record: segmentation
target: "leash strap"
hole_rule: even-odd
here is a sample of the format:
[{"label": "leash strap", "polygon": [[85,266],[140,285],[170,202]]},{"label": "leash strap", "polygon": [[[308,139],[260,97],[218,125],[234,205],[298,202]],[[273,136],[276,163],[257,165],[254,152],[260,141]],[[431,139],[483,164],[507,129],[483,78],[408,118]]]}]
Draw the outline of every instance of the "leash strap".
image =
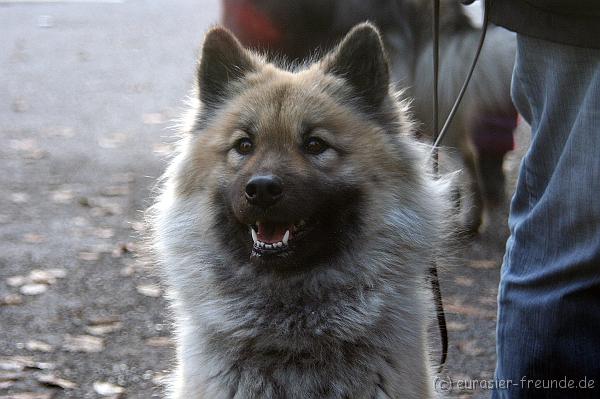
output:
[{"label": "leash strap", "polygon": [[[488,11],[493,0],[482,0],[483,6],[483,18],[482,31],[475,55],[464,82],[454,103],[447,117],[441,130],[439,130],[439,103],[438,92],[439,70],[439,19],[440,0],[433,0],[432,27],[433,94],[432,92],[433,112],[432,118],[433,144],[431,152],[434,174],[437,176],[439,172],[438,151],[441,142],[445,136],[463,98],[476,66],[485,40],[488,23]],[[442,295],[440,287],[437,265],[434,259],[434,262],[430,269],[430,276],[442,346],[442,350],[441,357],[438,368],[438,374],[443,371],[447,359],[448,349],[448,333]],[[472,0],[465,0],[464,4],[471,4]]]}]

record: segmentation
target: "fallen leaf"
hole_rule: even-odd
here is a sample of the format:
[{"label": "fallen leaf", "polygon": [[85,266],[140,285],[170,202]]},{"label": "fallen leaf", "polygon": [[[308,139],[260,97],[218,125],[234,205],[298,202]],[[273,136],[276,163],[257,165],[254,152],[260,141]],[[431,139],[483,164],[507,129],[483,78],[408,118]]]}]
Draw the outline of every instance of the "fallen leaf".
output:
[{"label": "fallen leaf", "polygon": [[77,386],[74,382],[64,379],[52,374],[41,375],[37,376],[37,381],[42,384],[47,386],[56,387],[64,389],[73,389],[77,387]]},{"label": "fallen leaf", "polygon": [[25,363],[22,358],[18,357],[4,357],[0,358],[0,370],[9,370],[11,371],[24,370],[26,366]]},{"label": "fallen leaf", "polygon": [[458,285],[466,287],[470,287],[474,284],[474,280],[471,278],[462,276],[459,276],[455,277],[455,283]]},{"label": "fallen leaf", "polygon": [[27,277],[19,275],[15,276],[13,276],[6,279],[7,286],[8,285],[12,287],[18,287],[23,285],[27,283],[28,281]]},{"label": "fallen leaf", "polygon": [[471,356],[477,356],[483,353],[483,350],[477,346],[475,341],[462,341],[458,342],[457,347],[461,352]]},{"label": "fallen leaf", "polygon": [[110,228],[96,228],[98,229],[94,229],[93,234],[97,237],[103,239],[108,239],[113,237],[114,235],[114,230]]},{"label": "fallen leaf", "polygon": [[33,358],[25,356],[14,356],[10,357],[0,357],[0,370],[7,370],[20,371],[26,369],[30,369],[47,370],[52,369],[56,366],[52,363],[46,362],[37,362],[33,360]]},{"label": "fallen leaf", "polygon": [[165,122],[165,120],[164,116],[160,113],[147,113],[142,115],[142,123],[152,125],[157,124],[161,124]]},{"label": "fallen leaf", "polygon": [[117,132],[119,133],[114,133],[108,136],[101,137],[98,141],[98,145],[102,148],[107,149],[111,149],[116,148],[123,144],[127,140],[127,135],[123,133]]},{"label": "fallen leaf", "polygon": [[46,352],[48,353],[53,351],[54,349],[52,346],[44,342],[35,340],[31,340],[27,342],[26,341],[25,348],[30,351],[35,351]]},{"label": "fallen leaf", "polygon": [[26,374],[20,371],[0,371],[0,382],[5,382],[16,381],[21,379],[26,376]]},{"label": "fallen leaf", "polygon": [[107,199],[96,198],[92,200],[88,199],[92,208],[91,212],[92,216],[97,217],[109,216],[122,214],[123,208],[119,204],[105,200]]},{"label": "fallen leaf", "polygon": [[146,229],[146,224],[143,222],[136,221],[138,222],[133,222],[129,223],[130,226],[134,231],[139,232],[144,232]]},{"label": "fallen leaf", "polygon": [[89,198],[88,198],[84,196],[79,196],[81,197],[78,197],[77,201],[79,204],[80,205],[84,207],[90,207],[91,205]]},{"label": "fallen leaf", "polygon": [[55,268],[53,269],[36,269],[31,271],[28,277],[29,280],[34,283],[51,284],[56,283],[56,280],[64,278],[66,275],[66,270],[62,269]]},{"label": "fallen leaf", "polygon": [[26,111],[29,109],[29,105],[25,100],[21,98],[18,98],[13,101],[12,106],[12,110],[17,113],[21,113]]},{"label": "fallen leaf", "polygon": [[170,347],[174,345],[173,340],[169,337],[153,337],[146,339],[145,344],[152,347]]},{"label": "fallen leaf", "polygon": [[98,252],[94,252],[83,251],[79,252],[78,257],[80,260],[89,261],[96,261],[100,258],[100,254]]},{"label": "fallen leaf", "polygon": [[1,381],[0,379],[0,389],[4,390],[9,388],[14,385],[15,385],[15,381]]},{"label": "fallen leaf", "polygon": [[161,143],[157,143],[153,145],[153,153],[159,156],[167,156],[173,153],[175,148],[173,145]]},{"label": "fallen leaf", "polygon": [[11,198],[12,202],[20,204],[26,203],[28,202],[30,197],[29,196],[27,193],[20,192],[16,192],[11,194]]},{"label": "fallen leaf", "polygon": [[88,318],[88,324],[91,325],[99,325],[112,324],[118,322],[120,322],[120,318],[118,316],[114,316],[110,315],[112,316],[93,316]]},{"label": "fallen leaf", "polygon": [[43,284],[38,284],[33,283],[29,284],[26,284],[22,286],[21,286],[20,290],[21,294],[26,295],[32,296],[39,295],[47,291],[48,287],[47,285]]},{"label": "fallen leaf", "polygon": [[152,379],[153,384],[160,386],[164,386],[168,385],[170,377],[170,374],[165,372],[159,372],[155,373]]},{"label": "fallen leaf", "polygon": [[467,325],[466,324],[453,321],[449,321],[447,324],[447,330],[450,331],[457,332],[464,331],[467,329]]},{"label": "fallen leaf", "polygon": [[[6,279],[7,285],[14,287],[18,287],[26,285],[53,284],[55,283],[57,279],[64,278],[66,275],[66,270],[62,269],[55,268],[53,269],[35,269],[30,272],[28,276],[13,276]],[[33,293],[28,295],[34,295]]]},{"label": "fallen leaf", "polygon": [[132,243],[119,243],[116,248],[114,248],[112,252],[112,256],[116,258],[120,257],[125,254],[135,252],[136,248],[134,244]]},{"label": "fallen leaf", "polygon": [[31,138],[26,139],[11,140],[10,144],[12,148],[18,151],[21,157],[28,159],[33,159],[35,160],[43,158],[46,154],[46,152],[40,148],[36,140]]},{"label": "fallen leaf", "polygon": [[103,335],[111,333],[116,331],[122,328],[122,324],[117,317],[105,317],[103,318],[98,318],[90,319],[88,322],[90,325],[85,328],[87,332],[93,335]]},{"label": "fallen leaf", "polygon": [[60,190],[52,191],[51,196],[51,200],[56,203],[65,204],[71,202],[71,201],[74,197],[72,190],[68,189],[64,189]]},{"label": "fallen leaf", "polygon": [[101,352],[104,348],[104,342],[102,338],[100,338],[88,335],[83,335],[73,336],[67,335],[64,342],[63,349],[70,352],[79,352],[94,353]]},{"label": "fallen leaf", "polygon": [[53,393],[45,393],[27,392],[23,392],[21,393],[16,393],[8,395],[0,395],[0,399],[51,399],[53,395],[51,394]]},{"label": "fallen leaf", "polygon": [[138,285],[136,288],[137,292],[145,296],[152,297],[156,298],[161,296],[162,292],[161,288],[156,285],[152,284],[141,284],[143,285]]},{"label": "fallen leaf", "polygon": [[8,295],[1,297],[0,298],[0,306],[4,306],[19,305],[23,303],[23,300],[21,296],[17,294],[8,294]]},{"label": "fallen leaf", "polygon": [[32,243],[36,244],[38,243],[42,243],[46,241],[46,237],[42,235],[35,233],[27,233],[23,235],[23,241],[27,243]]},{"label": "fallen leaf", "polygon": [[106,325],[92,326],[88,326],[84,329],[90,334],[100,336],[104,335],[120,330],[122,327],[122,323],[115,323],[114,324]]},{"label": "fallen leaf", "polygon": [[128,195],[129,193],[129,189],[128,187],[123,185],[118,185],[120,186],[114,185],[116,186],[108,186],[101,190],[101,195],[109,197],[124,196]]},{"label": "fallen leaf", "polygon": [[120,275],[126,277],[132,276],[136,271],[138,269],[132,264],[131,264],[124,266],[120,271]]},{"label": "fallen leaf", "polygon": [[470,260],[467,264],[469,267],[477,269],[484,269],[484,270],[497,268],[496,267],[497,262],[493,260]]},{"label": "fallen leaf", "polygon": [[123,394],[125,390],[123,387],[107,382],[97,381],[93,383],[93,388],[96,393],[103,396],[109,396],[118,395]]},{"label": "fallen leaf", "polygon": [[478,299],[479,303],[486,305],[496,306],[497,304],[497,298],[495,294],[494,296],[490,297],[481,297]]}]

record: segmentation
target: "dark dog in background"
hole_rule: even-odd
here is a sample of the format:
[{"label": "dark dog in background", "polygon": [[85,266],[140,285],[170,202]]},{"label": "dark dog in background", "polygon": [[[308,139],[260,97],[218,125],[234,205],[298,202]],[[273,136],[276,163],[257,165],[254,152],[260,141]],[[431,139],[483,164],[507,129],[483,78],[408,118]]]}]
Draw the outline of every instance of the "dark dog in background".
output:
[{"label": "dark dog in background", "polygon": [[[245,45],[285,56],[289,60],[302,61],[328,49],[356,23],[368,20],[379,26],[392,66],[392,78],[407,97],[414,97],[414,112],[420,124],[419,132],[426,137],[431,137],[432,99],[432,65],[431,0],[223,0],[223,23],[236,34]],[[485,46],[469,88],[443,144],[446,148],[458,151],[467,174],[463,198],[465,229],[472,233],[476,233],[482,222],[484,203],[490,206],[498,205],[504,197],[504,175],[502,167],[505,154],[513,148],[513,131],[516,126],[517,115],[510,98],[510,84],[516,45],[514,35],[500,28],[492,27],[488,30]],[[466,75],[474,54],[481,31],[474,26],[457,0],[442,0],[440,28],[440,121],[447,115]]]}]

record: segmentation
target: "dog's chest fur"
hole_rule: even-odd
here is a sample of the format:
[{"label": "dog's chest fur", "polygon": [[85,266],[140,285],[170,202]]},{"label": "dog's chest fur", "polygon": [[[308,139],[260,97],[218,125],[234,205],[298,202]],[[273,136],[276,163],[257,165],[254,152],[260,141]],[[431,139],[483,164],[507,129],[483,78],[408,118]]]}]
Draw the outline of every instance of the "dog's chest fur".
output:
[{"label": "dog's chest fur", "polygon": [[318,297],[307,297],[305,287],[288,287],[287,292],[256,292],[252,295],[241,288],[238,299],[232,296],[211,301],[211,314],[212,323],[203,323],[202,334],[195,330],[189,339],[199,340],[204,354],[196,360],[204,363],[202,367],[208,374],[205,387],[206,397],[215,398],[344,398],[361,399],[386,398],[385,390],[386,378],[396,374],[397,354],[388,352],[390,347],[407,345],[397,338],[397,325],[384,314],[394,310],[384,302],[381,294],[369,289],[353,289],[321,292]]}]

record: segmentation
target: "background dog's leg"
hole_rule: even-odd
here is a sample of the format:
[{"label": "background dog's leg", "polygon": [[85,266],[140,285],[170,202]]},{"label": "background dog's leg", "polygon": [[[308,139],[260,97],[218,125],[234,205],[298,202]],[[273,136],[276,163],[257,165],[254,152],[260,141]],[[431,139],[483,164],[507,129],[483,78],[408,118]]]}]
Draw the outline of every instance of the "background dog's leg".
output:
[{"label": "background dog's leg", "polygon": [[465,209],[465,228],[467,233],[476,235],[482,222],[483,210],[483,199],[481,179],[477,161],[477,155],[472,147],[473,146],[464,146],[467,148],[462,148],[461,152],[463,159],[464,166],[467,172],[468,182],[466,191],[468,196],[470,195],[470,201],[462,201],[463,204],[468,203],[468,208]]}]

